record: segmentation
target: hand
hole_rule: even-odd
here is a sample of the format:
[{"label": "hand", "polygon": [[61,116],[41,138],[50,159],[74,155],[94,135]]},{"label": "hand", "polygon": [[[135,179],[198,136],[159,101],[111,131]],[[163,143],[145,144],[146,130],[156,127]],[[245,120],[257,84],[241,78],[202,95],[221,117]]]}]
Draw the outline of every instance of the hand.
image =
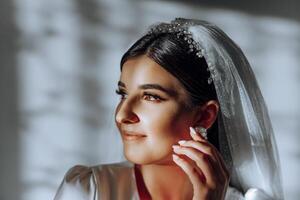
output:
[{"label": "hand", "polygon": [[[184,140],[177,142],[181,145],[173,145],[174,152],[173,157],[174,162],[186,173],[190,180],[193,186],[193,200],[224,200],[227,189],[229,182],[229,173],[226,167],[222,158],[217,149],[199,134],[197,134],[193,128],[190,128],[190,133],[193,140],[183,141]],[[183,158],[177,155],[184,155],[188,157]],[[188,161],[186,159],[192,159]]]}]

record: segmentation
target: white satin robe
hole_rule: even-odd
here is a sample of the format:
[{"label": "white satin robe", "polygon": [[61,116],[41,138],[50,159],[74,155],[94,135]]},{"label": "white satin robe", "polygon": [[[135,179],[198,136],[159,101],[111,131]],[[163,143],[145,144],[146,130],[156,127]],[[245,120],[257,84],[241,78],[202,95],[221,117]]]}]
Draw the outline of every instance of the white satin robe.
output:
[{"label": "white satin robe", "polygon": [[[54,200],[139,200],[138,190],[136,184],[136,179],[134,171],[134,164],[126,161],[118,163],[100,165],[91,167],[81,166],[75,166],[68,171],[63,180],[55,196]],[[225,200],[265,200],[269,199],[264,193],[257,189],[249,189],[245,195],[245,196],[233,187],[228,187]]]}]

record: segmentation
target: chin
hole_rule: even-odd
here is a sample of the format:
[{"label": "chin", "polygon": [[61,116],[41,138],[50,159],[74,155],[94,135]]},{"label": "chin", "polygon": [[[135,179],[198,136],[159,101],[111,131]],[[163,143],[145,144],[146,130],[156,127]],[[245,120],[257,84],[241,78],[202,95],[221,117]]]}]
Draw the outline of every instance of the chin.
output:
[{"label": "chin", "polygon": [[124,151],[124,155],[127,160],[133,163],[141,165],[151,164],[151,159],[149,159],[149,156],[147,156],[140,152],[135,151],[129,152],[125,150]]},{"label": "chin", "polygon": [[146,153],[135,151],[129,152],[131,151],[126,151],[126,149],[124,149],[124,155],[127,160],[133,163],[140,165],[158,164],[164,165],[165,164],[171,164],[173,163],[172,159],[171,154],[165,155],[167,156],[163,156],[157,157],[158,156],[153,157]]}]

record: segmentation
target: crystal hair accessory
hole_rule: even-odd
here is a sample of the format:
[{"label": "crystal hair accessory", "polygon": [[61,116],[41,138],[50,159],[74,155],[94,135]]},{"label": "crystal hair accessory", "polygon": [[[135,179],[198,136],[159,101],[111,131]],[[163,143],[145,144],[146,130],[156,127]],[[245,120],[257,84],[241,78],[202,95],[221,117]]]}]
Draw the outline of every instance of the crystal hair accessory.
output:
[{"label": "crystal hair accessory", "polygon": [[198,126],[196,128],[195,126],[195,131],[200,134],[207,140],[208,139],[207,134],[207,129],[203,128],[205,127]]},{"label": "crystal hair accessory", "polygon": [[[176,18],[176,19],[172,21],[169,23],[161,23],[151,26],[150,29],[147,34],[151,34],[170,33],[176,33],[177,38],[183,38],[183,40],[187,42],[189,47],[189,53],[193,53],[193,51],[198,58],[206,57],[205,48],[201,47],[200,43],[195,41],[193,38],[192,32],[188,30],[190,26],[196,25],[191,21],[184,21],[183,22],[181,18]],[[210,76],[207,81],[209,85],[213,82],[213,78],[217,76],[216,71],[213,66],[210,62],[207,62],[208,67],[206,71],[210,71]]]}]

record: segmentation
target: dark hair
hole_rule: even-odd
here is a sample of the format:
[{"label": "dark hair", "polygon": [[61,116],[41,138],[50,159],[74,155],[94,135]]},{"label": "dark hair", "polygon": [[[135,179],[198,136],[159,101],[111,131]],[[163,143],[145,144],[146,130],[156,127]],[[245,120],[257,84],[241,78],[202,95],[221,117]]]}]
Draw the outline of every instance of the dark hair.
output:
[{"label": "dark hair", "polygon": [[[187,42],[181,38],[177,38],[176,34],[172,33],[162,33],[158,34],[149,34],[145,35],[135,42],[122,57],[120,65],[122,69],[124,63],[131,58],[137,57],[142,55],[146,55],[157,63],[178,79],[179,81],[184,87],[189,95],[190,99],[186,106],[191,109],[196,106],[198,106],[210,100],[217,100],[216,92],[213,84],[208,84],[207,80],[211,74],[207,70],[208,66],[204,57],[200,58],[196,56],[194,52],[189,52],[189,47]],[[208,140],[219,149],[218,134],[218,125],[216,120],[213,126],[208,131]]]}]

